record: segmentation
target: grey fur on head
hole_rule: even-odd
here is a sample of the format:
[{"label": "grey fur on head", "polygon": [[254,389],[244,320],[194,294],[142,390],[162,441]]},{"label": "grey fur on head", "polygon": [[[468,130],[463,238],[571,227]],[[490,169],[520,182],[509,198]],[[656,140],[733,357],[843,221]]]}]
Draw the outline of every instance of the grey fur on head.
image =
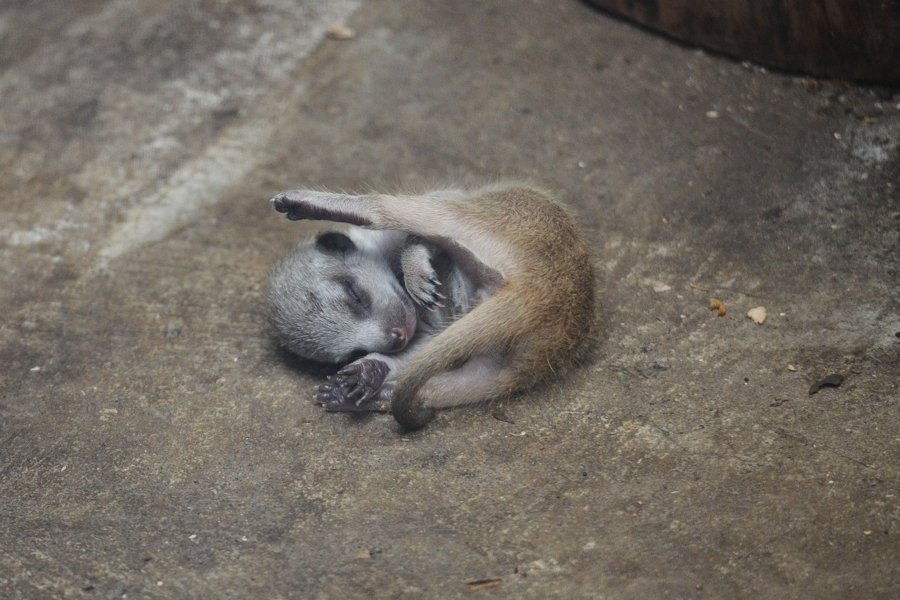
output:
[{"label": "grey fur on head", "polygon": [[415,328],[415,308],[392,271],[388,259],[380,253],[357,245],[349,235],[338,232],[325,232],[315,239],[301,242],[275,266],[270,276],[267,294],[269,318],[282,345],[302,358],[331,363],[342,363],[360,354],[397,351],[397,341],[391,332],[399,327],[411,333]]}]

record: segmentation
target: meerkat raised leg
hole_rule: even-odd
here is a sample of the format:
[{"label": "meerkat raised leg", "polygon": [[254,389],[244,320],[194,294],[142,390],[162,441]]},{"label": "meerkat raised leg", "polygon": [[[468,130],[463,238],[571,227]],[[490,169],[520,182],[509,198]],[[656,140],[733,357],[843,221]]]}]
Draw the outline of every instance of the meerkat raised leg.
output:
[{"label": "meerkat raised leg", "polygon": [[450,190],[415,196],[396,196],[383,194],[361,195],[347,195],[313,191],[297,190],[280,193],[271,199],[274,208],[292,220],[329,220],[377,230],[398,230],[412,233],[436,244],[449,253],[462,269],[486,284],[496,288],[501,285],[504,267],[510,266],[510,258],[504,251],[504,245],[496,243],[488,224],[460,220],[460,206],[465,204],[466,193],[460,191]]}]

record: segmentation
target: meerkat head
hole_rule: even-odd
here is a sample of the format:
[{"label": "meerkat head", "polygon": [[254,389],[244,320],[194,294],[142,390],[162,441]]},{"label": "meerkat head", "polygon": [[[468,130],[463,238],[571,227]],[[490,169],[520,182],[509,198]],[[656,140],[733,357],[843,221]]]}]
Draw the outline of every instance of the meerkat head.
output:
[{"label": "meerkat head", "polygon": [[330,231],[319,235],[315,240],[301,243],[277,264],[270,276],[267,296],[269,317],[283,346],[303,358],[332,363],[344,363],[371,352],[390,353],[402,350],[414,334],[416,325],[415,307],[385,259],[380,253],[366,251],[360,248],[344,233]]}]

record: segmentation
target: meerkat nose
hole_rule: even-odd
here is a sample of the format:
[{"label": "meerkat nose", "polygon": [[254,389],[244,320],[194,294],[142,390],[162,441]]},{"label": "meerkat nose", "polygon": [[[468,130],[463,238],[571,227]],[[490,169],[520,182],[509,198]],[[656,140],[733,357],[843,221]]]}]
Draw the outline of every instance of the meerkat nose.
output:
[{"label": "meerkat nose", "polygon": [[393,347],[392,349],[396,351],[402,350],[405,346],[407,342],[407,333],[406,329],[398,327],[390,329],[390,334],[392,341]]}]

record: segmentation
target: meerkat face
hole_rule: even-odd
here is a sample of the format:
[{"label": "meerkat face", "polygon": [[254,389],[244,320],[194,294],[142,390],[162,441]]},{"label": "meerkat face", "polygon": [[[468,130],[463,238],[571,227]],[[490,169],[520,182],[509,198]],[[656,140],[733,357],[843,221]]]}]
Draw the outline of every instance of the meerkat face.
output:
[{"label": "meerkat face", "polygon": [[360,250],[346,234],[335,232],[321,234],[314,242],[301,243],[275,267],[270,277],[268,293],[269,316],[283,345],[301,357],[323,362],[343,363],[372,352],[389,353],[402,351],[416,331],[416,308],[381,254]]}]

